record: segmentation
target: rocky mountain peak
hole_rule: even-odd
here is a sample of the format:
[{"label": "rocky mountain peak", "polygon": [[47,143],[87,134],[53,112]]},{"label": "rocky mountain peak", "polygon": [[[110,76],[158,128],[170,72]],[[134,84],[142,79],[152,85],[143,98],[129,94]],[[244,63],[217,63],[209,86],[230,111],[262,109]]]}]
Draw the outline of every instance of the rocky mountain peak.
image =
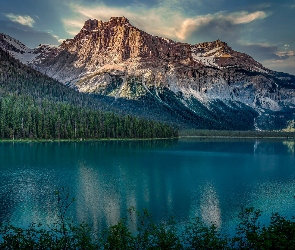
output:
[{"label": "rocky mountain peak", "polygon": [[130,24],[129,20],[125,17],[124,16],[122,17],[111,17],[108,22],[104,22],[100,20],[94,19],[90,19],[86,21],[85,22],[83,27],[82,30],[92,31],[96,32],[100,29],[126,25],[130,25]]},{"label": "rocky mountain peak", "polygon": [[222,53],[225,54],[223,53],[233,54],[234,51],[232,49],[228,44],[218,39],[218,40],[210,42],[206,42],[200,43],[195,45],[201,53],[201,51],[208,53],[207,54],[207,55],[212,54],[212,55],[216,55],[218,57],[222,57]]},{"label": "rocky mountain peak", "polygon": [[212,42],[212,44],[213,44],[217,47],[219,47],[230,48],[227,43],[222,41],[219,39],[217,40]]},{"label": "rocky mountain peak", "polygon": [[95,19],[89,19],[86,21],[85,22],[83,27],[82,30],[93,31],[98,31],[99,29],[115,27],[118,26],[129,25],[131,26],[129,21],[126,17],[122,16],[124,17],[111,17],[109,21],[105,22]]},{"label": "rocky mountain peak", "polygon": [[[224,42],[220,40],[209,42],[205,42],[193,45],[174,41],[170,39],[154,36],[143,31],[132,25],[126,17],[112,17],[107,21],[92,19],[87,20],[78,34],[72,39],[68,39],[61,44],[58,49],[53,49],[50,54],[43,56],[39,56],[42,60],[33,63],[41,68],[47,68],[47,65],[55,64],[56,61],[63,61],[63,67],[78,69],[76,77],[71,72],[69,76],[59,76],[58,79],[63,82],[73,82],[78,80],[81,76],[87,75],[105,69],[103,68],[127,71],[135,71],[139,69],[151,68],[158,69],[159,67],[164,70],[171,69],[186,72],[187,67],[197,68],[208,67],[212,67],[221,69],[238,67],[250,71],[264,72],[266,69],[251,57],[245,54],[235,51]],[[53,75],[57,75],[54,69],[50,69]],[[194,75],[192,72],[187,74]]]},{"label": "rocky mountain peak", "polygon": [[[57,48],[36,49],[30,53],[30,57],[22,61],[28,61],[43,68],[44,65],[52,65],[51,60],[56,61],[56,57],[63,57],[62,61],[66,60],[68,67],[81,68],[81,72],[95,72],[99,68],[112,66],[124,63],[123,68],[132,68],[136,69],[138,66],[143,68],[152,66],[153,68],[162,67],[171,67],[175,68],[184,67],[213,67],[221,69],[231,67],[241,67],[247,70],[252,71],[267,72],[265,68],[251,57],[245,54],[235,51],[226,43],[220,40],[209,42],[205,42],[193,45],[174,41],[169,39],[151,35],[133,26],[125,16],[120,17],[112,17],[106,22],[95,19],[86,20],[80,32],[72,39],[67,39]],[[67,82],[72,80],[67,78],[58,80]],[[3,48],[8,46],[6,41],[2,45]],[[23,53],[18,47],[18,54]]]},{"label": "rocky mountain peak", "polygon": [[111,25],[117,26],[120,25],[130,24],[129,20],[125,17],[123,16],[121,17],[111,17],[108,22]]},{"label": "rocky mountain peak", "polygon": [[90,31],[95,30],[99,27],[98,26],[99,21],[95,19],[90,19],[86,21],[85,21],[84,25],[82,29],[83,29]]}]

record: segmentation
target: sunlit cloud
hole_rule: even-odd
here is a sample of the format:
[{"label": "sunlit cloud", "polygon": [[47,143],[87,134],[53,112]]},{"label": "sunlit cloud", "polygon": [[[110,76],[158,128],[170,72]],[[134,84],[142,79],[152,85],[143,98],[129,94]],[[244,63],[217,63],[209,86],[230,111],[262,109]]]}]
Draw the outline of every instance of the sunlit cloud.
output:
[{"label": "sunlit cloud", "polygon": [[75,14],[75,18],[63,19],[63,23],[65,28],[68,33],[72,35],[77,34],[82,27],[84,22],[88,19],[96,19],[104,21],[108,21],[112,17],[124,16],[130,20],[131,24],[151,34],[166,37],[177,38],[175,35],[175,27],[177,22],[182,20],[177,16],[178,14],[171,11],[162,5],[160,5],[156,8],[149,8],[149,9],[144,6],[138,5],[134,11],[135,6],[122,8],[118,7],[112,7],[101,4],[101,5],[95,7],[83,6],[76,4],[71,4],[70,7]]},{"label": "sunlit cloud", "polygon": [[[228,32],[229,28],[228,26],[237,26],[243,24],[247,24],[256,20],[265,18],[269,15],[262,11],[250,12],[238,12],[230,13],[220,12],[215,14],[203,15],[190,18],[186,17],[181,8],[174,8],[175,4],[174,1],[163,1],[156,6],[147,8],[148,7],[142,5],[122,7],[112,7],[101,4],[94,6],[85,6],[76,3],[69,5],[75,15],[75,18],[68,18],[63,20],[64,26],[68,33],[72,35],[77,34],[82,27],[84,22],[88,19],[96,19],[106,21],[110,19],[110,17],[123,16],[127,17],[133,25],[151,34],[178,40],[183,41],[190,38],[191,35],[204,27],[215,25],[216,23],[225,24],[217,27],[222,33],[222,30]],[[179,5],[179,1],[177,1],[178,7]],[[193,1],[197,3],[201,1]]]},{"label": "sunlit cloud", "polygon": [[18,23],[25,26],[33,27],[34,23],[35,23],[34,19],[29,16],[25,15],[26,16],[20,15],[15,15],[11,13],[6,14],[4,15],[9,18],[12,22]]},{"label": "sunlit cloud", "polygon": [[59,36],[52,34],[52,35],[59,43],[63,43],[62,42],[66,40],[64,39],[59,38]]},{"label": "sunlit cloud", "polygon": [[238,24],[242,24],[249,23],[255,20],[259,19],[263,19],[267,17],[268,16],[265,12],[261,11],[257,11],[252,13],[244,12],[240,12],[234,13],[224,18],[229,18],[233,23]]},{"label": "sunlit cloud", "polygon": [[84,19],[80,17],[79,19],[75,20],[69,19],[65,19],[63,20],[63,24],[66,29],[67,33],[74,36],[75,35],[79,32],[80,29],[82,28],[83,24],[86,20],[82,20]]},{"label": "sunlit cloud", "polygon": [[280,57],[290,57],[295,56],[295,52],[291,50],[289,51],[280,51],[276,54]]},{"label": "sunlit cloud", "polygon": [[[251,13],[245,12],[237,12],[228,14],[223,12],[220,12],[215,14],[211,14],[199,16],[192,18],[185,19],[182,23],[181,27],[177,33],[178,37],[183,40],[187,38],[192,34],[199,31],[205,28],[209,30],[212,34],[214,31],[218,33],[229,33],[230,29],[229,28],[234,28],[233,26],[242,24],[246,24],[254,21],[258,19],[263,19],[268,16],[265,12],[261,11]],[[232,29],[233,33],[236,30]]]}]

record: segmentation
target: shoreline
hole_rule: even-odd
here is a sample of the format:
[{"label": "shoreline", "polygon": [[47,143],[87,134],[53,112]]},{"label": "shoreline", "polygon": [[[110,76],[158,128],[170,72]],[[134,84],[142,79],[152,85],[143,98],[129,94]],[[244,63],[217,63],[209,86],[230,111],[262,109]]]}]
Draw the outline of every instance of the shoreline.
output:
[{"label": "shoreline", "polygon": [[212,138],[229,139],[286,139],[295,140],[295,136],[261,136],[219,136],[201,135],[194,135],[192,136],[180,136],[178,137],[179,139],[184,138]]},{"label": "shoreline", "polygon": [[26,143],[35,142],[89,142],[108,141],[139,141],[158,140],[170,140],[179,139],[179,137],[173,137],[169,138],[111,138],[91,139],[48,139],[14,139],[16,140],[10,139],[0,139],[0,143],[5,142],[28,142]]},{"label": "shoreline", "polygon": [[231,139],[229,138],[246,139],[264,139],[262,138],[269,139],[295,139],[295,131],[262,131],[250,130],[246,131],[232,130],[234,131],[228,130],[181,130],[183,131],[179,131],[179,138],[224,138]]},{"label": "shoreline", "polygon": [[111,141],[144,141],[165,140],[187,139],[193,138],[200,139],[274,139],[283,140],[281,139],[288,140],[295,140],[295,136],[228,136],[224,135],[226,136],[219,135],[221,136],[213,135],[192,135],[186,136],[184,135],[182,136],[170,138],[126,138],[122,139],[118,138],[113,138],[91,139],[81,139],[83,140],[77,139],[19,139],[15,140],[9,139],[0,139],[0,143],[10,142],[21,143],[33,143],[50,142],[54,143],[55,142],[90,142]]}]

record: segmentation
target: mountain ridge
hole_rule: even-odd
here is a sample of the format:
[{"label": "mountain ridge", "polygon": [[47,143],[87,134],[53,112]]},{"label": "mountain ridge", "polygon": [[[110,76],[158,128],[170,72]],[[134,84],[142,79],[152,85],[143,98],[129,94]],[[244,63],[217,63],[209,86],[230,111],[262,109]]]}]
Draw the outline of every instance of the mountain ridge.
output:
[{"label": "mountain ridge", "polygon": [[[189,127],[204,128],[224,128],[229,127],[233,129],[282,129],[290,119],[294,119],[295,97],[295,77],[285,73],[276,72],[268,69],[248,55],[234,50],[225,43],[219,40],[192,45],[185,43],[176,42],[170,39],[153,36],[131,25],[128,19],[124,17],[114,17],[106,22],[93,19],[87,20],[78,34],[72,39],[65,40],[60,46],[56,47],[46,45],[40,46],[31,52],[35,57],[30,61],[24,62],[29,66],[79,91],[109,97],[113,106],[121,109],[125,112],[152,118],[154,113],[157,120],[161,120],[161,116],[155,113],[167,112],[166,118],[172,114],[170,123],[178,115]],[[238,118],[243,122],[237,122],[236,113],[240,113]]]}]

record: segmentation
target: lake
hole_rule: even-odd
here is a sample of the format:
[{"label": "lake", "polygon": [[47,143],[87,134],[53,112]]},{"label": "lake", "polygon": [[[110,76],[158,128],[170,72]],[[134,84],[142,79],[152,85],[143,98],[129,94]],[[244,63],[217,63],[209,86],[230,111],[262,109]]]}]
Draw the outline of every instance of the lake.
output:
[{"label": "lake", "polygon": [[289,218],[295,214],[295,167],[294,140],[246,139],[208,139],[184,138],[171,140],[123,141],[48,142],[0,142],[0,222],[8,220],[19,226],[26,226],[31,222],[40,222],[50,225],[58,219],[58,211],[54,191],[65,187],[69,189],[70,195],[76,200],[67,211],[67,216],[77,222],[87,222],[96,230],[101,230],[107,226],[117,223],[120,218],[128,216],[127,208],[133,207],[140,211],[145,207],[151,213],[156,221],[165,221],[172,215],[180,225],[198,215],[207,224],[214,223],[218,228],[232,229],[237,223],[237,217],[242,207],[254,207],[262,210],[264,215],[261,219],[266,222],[273,211]]}]

